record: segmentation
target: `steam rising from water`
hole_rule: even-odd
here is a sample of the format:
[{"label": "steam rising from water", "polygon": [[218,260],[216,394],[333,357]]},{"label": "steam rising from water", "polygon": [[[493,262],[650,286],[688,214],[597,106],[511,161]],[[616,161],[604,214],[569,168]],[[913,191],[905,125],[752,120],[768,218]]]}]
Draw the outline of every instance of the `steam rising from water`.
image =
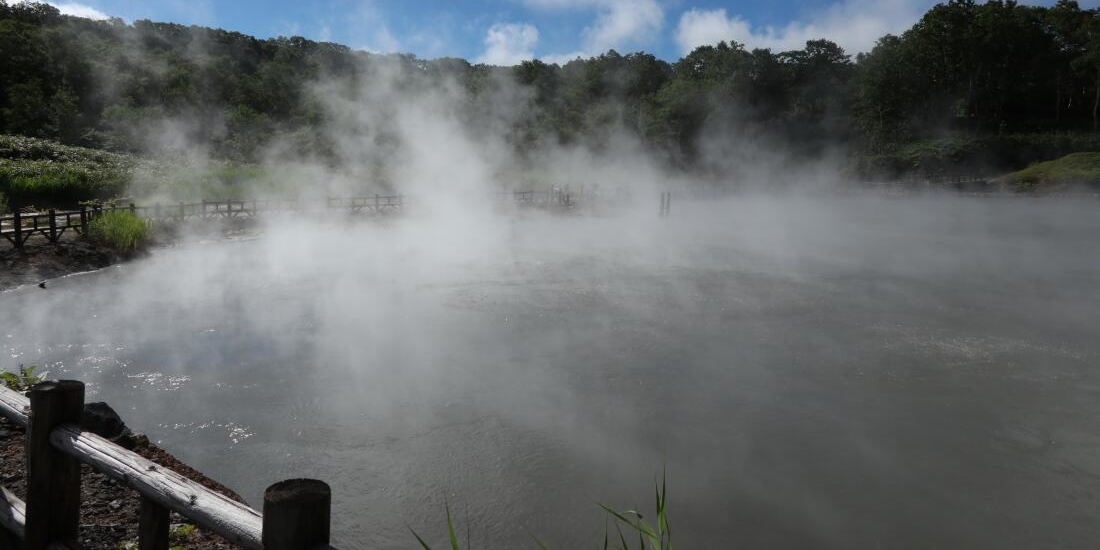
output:
[{"label": "steam rising from water", "polygon": [[441,534],[443,501],[450,502],[480,547],[522,547],[528,530],[565,548],[588,544],[601,537],[602,519],[592,501],[645,509],[653,475],[668,464],[676,540],[691,548],[786,545],[845,546],[903,540],[915,547],[946,545],[1088,546],[1098,518],[1076,498],[1097,490],[1094,445],[1097,346],[1091,327],[1098,308],[1095,205],[1046,201],[819,199],[744,196],[722,203],[675,202],[673,216],[660,220],[650,208],[601,216],[554,216],[536,212],[440,216],[419,214],[373,222],[275,220],[258,240],[183,245],[106,271],[0,295],[0,309],[23,312],[24,324],[7,328],[0,352],[18,362],[45,362],[54,375],[88,380],[92,398],[112,401],[133,426],[256,503],[264,486],[285,477],[316,476],[334,485],[337,542],[343,547],[408,548],[407,523],[423,533]]}]

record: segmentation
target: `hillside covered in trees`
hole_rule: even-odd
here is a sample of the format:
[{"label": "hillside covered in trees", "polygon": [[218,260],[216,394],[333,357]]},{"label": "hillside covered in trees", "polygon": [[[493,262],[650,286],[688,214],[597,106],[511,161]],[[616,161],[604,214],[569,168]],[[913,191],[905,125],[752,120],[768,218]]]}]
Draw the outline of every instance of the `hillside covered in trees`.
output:
[{"label": "hillside covered in trees", "polygon": [[458,115],[472,134],[501,131],[497,114],[506,89],[512,110],[505,123],[509,142],[520,156],[547,144],[606,148],[613,135],[630,135],[667,166],[690,171],[717,172],[707,151],[720,143],[751,143],[760,148],[779,147],[802,159],[840,153],[864,177],[896,177],[909,173],[942,173],[967,169],[1006,171],[1077,151],[1100,148],[1100,9],[1081,9],[1076,2],[1063,0],[1053,7],[1022,6],[1010,1],[953,0],[934,7],[901,36],[883,36],[872,51],[853,56],[823,36],[794,51],[751,50],[730,42],[700,47],[671,64],[646,53],[608,53],[559,65],[532,60],[511,68],[477,65],[455,58],[424,60],[411,55],[379,55],[297,37],[262,40],[234,32],[143,20],[128,24],[119,19],[100,21],[65,16],[46,4],[0,4],[0,133],[51,139],[67,144],[141,155],[172,144],[149,136],[163,135],[204,147],[217,159],[248,162],[259,160],[276,136],[297,153],[338,163],[341,149],[327,129],[338,116],[320,95],[325,91],[356,88],[384,74],[401,75],[395,89],[460,89],[467,107]]}]

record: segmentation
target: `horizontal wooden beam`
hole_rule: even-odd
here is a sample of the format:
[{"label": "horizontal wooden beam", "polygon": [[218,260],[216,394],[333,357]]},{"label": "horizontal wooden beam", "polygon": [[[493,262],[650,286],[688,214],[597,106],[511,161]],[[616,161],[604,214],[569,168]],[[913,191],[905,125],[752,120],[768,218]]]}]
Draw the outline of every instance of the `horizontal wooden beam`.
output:
[{"label": "horizontal wooden beam", "polygon": [[79,427],[70,424],[59,427],[51,433],[50,441],[53,446],[102,473],[132,488],[145,497],[192,520],[199,526],[214,532],[234,543],[249,549],[262,550],[262,517],[259,512],[205,487],[171,470],[160,466],[97,435],[81,431]]},{"label": "horizontal wooden beam", "polygon": [[30,408],[29,398],[20,393],[10,389],[0,383],[0,414],[21,427],[26,428],[28,423],[28,415]]},{"label": "horizontal wooden beam", "polygon": [[24,538],[25,525],[26,521],[25,514],[25,503],[4,487],[0,487],[0,526],[16,536],[20,539]]}]

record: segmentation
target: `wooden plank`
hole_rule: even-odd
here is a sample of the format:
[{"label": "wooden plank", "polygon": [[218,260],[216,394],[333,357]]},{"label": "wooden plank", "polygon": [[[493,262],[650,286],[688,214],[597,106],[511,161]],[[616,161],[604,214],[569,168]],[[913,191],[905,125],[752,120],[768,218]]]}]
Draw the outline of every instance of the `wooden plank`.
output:
[{"label": "wooden plank", "polygon": [[20,539],[24,538],[24,533],[26,518],[25,503],[4,487],[0,487],[0,526]]},{"label": "wooden plank", "polygon": [[114,479],[125,484],[151,500],[192,520],[198,525],[249,549],[262,550],[262,517],[259,512],[207,488],[173,471],[161,467],[94,434],[83,432],[75,425],[66,425],[53,430],[49,441],[58,449]]},{"label": "wooden plank", "polygon": [[6,387],[0,384],[0,413],[10,421],[24,428],[28,425],[30,402],[28,398],[22,394]]},{"label": "wooden plank", "polygon": [[84,403],[84,383],[72,380],[39,382],[30,388],[31,416],[26,438],[26,477],[27,487],[25,541],[27,549],[41,549],[55,543],[77,548],[79,526],[81,465],[73,458],[50,445],[51,432],[59,425],[80,422]]}]

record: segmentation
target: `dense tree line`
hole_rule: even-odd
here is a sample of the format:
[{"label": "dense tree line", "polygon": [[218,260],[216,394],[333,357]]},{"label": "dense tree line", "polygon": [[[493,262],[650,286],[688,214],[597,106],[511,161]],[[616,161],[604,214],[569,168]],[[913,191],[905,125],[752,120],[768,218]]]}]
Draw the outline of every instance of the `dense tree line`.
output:
[{"label": "dense tree line", "polygon": [[1026,132],[1097,132],[1100,120],[1100,9],[1087,10],[1068,0],[1051,7],[1022,6],[1010,1],[955,0],[935,6],[903,35],[882,37],[872,51],[853,57],[828,39],[814,40],[794,51],[749,50],[731,41],[697,48],[672,64],[645,53],[608,53],[559,65],[530,60],[512,68],[473,65],[461,59],[422,60],[410,55],[375,55],[298,37],[262,40],[234,32],[142,20],[127,25],[122,20],[97,21],[65,16],[46,4],[0,4],[0,133],[47,137],[64,143],[141,152],[161,121],[171,119],[188,142],[207,144],[214,154],[231,159],[252,160],[276,134],[321,159],[334,153],[324,128],[330,115],[314,90],[316,82],[333,81],[351,89],[378,75],[378,65],[398,65],[408,86],[422,87],[458,83],[470,98],[465,120],[476,130],[493,107],[503,83],[519,84],[519,114],[509,120],[510,140],[521,153],[552,142],[602,147],[616,131],[633,135],[674,166],[693,167],[703,162],[705,145],[715,140],[776,142],[807,156],[817,155],[839,143],[870,154],[945,135],[991,135]]}]

